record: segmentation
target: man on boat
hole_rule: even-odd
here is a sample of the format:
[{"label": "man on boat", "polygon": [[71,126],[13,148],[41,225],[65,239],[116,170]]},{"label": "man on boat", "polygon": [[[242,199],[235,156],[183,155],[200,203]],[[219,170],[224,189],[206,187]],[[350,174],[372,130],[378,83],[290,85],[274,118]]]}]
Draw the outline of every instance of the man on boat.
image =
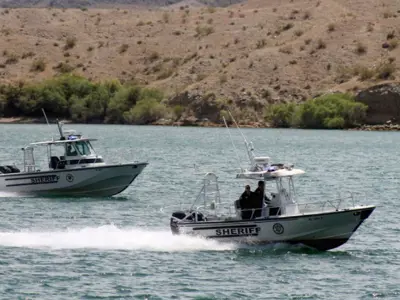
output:
[{"label": "man on boat", "polygon": [[76,156],[77,154],[77,153],[74,147],[70,144],[68,144],[67,147],[67,156]]},{"label": "man on boat", "polygon": [[259,181],[258,183],[258,187],[254,192],[256,195],[256,206],[262,208],[262,215],[264,216],[266,215],[266,211],[265,210],[268,205],[269,207],[271,203],[271,199],[268,198],[265,194],[265,185],[264,181]]},{"label": "man on boat", "polygon": [[251,189],[249,185],[245,185],[245,190],[240,197],[238,201],[239,207],[238,207],[241,211],[242,220],[243,219],[250,219],[252,215],[252,209],[251,211],[252,206],[252,202],[251,204],[252,198],[252,194]]},{"label": "man on boat", "polygon": [[264,192],[265,194],[264,185],[264,181],[260,181],[259,180],[257,189],[254,191],[253,208],[255,208],[256,209],[254,217],[260,217],[261,215],[261,210],[264,206]]},{"label": "man on boat", "polygon": [[251,195],[251,189],[249,185],[247,185],[245,186],[245,190],[242,194],[239,199],[240,201],[240,205],[242,208],[242,204],[245,204],[247,202]]},{"label": "man on boat", "polygon": [[258,185],[257,189],[254,191],[255,195],[256,193],[259,199],[264,199],[265,193],[265,188],[264,181],[260,181],[259,180]]}]

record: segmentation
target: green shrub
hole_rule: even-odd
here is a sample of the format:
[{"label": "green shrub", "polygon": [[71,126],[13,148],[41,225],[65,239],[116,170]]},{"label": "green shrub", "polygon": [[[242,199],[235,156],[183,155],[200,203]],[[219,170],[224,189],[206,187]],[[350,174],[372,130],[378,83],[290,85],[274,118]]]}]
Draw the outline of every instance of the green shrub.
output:
[{"label": "green shrub", "polygon": [[32,72],[43,72],[46,68],[46,63],[44,59],[43,58],[39,58],[39,59],[33,61],[30,70]]},{"label": "green shrub", "polygon": [[209,6],[208,8],[207,6],[207,11],[210,13],[214,13],[216,10],[216,8],[214,7]]},{"label": "green shrub", "polygon": [[376,78],[381,80],[392,79],[393,75],[396,71],[396,67],[395,64],[389,63],[383,63],[381,64],[375,68],[376,72]]},{"label": "green shrub", "polygon": [[151,62],[153,62],[159,59],[160,57],[159,53],[155,51],[154,51],[149,55],[148,60]]},{"label": "green shrub", "polygon": [[125,44],[121,45],[118,52],[121,54],[126,52],[128,50],[129,46],[128,44]]},{"label": "green shrub", "polygon": [[67,63],[65,62],[60,62],[54,67],[52,68],[54,69],[58,71],[58,72],[63,74],[72,72],[75,68]]},{"label": "green shrub", "polygon": [[290,103],[286,104],[275,104],[267,108],[265,112],[265,116],[266,120],[270,122],[272,126],[277,127],[281,127],[285,128],[290,127],[293,125],[293,119],[296,106],[294,103]]},{"label": "green shrub", "polygon": [[196,36],[198,37],[202,37],[207,36],[213,33],[214,33],[214,28],[211,26],[197,26],[195,30],[196,30]]},{"label": "green shrub", "polygon": [[338,94],[331,94],[308,100],[306,102],[297,105],[292,103],[273,105],[266,110],[265,115],[266,120],[276,127],[290,127],[297,126],[303,128],[308,128],[319,129],[328,128],[332,129],[337,128],[349,128],[354,127],[362,123],[366,116],[367,106],[361,103],[355,102],[352,96],[345,94]]},{"label": "green shrub", "polygon": [[174,115],[176,120],[179,120],[181,117],[184,111],[184,107],[183,107],[180,105],[175,105],[173,108],[173,113]]},{"label": "green shrub", "polygon": [[327,128],[328,123],[331,129],[334,123],[338,124],[339,120],[331,120],[337,118],[343,118],[344,122],[342,128],[346,128],[353,127],[361,123],[365,119],[367,106],[361,103],[357,103],[349,94],[330,94],[309,100],[302,104],[299,110],[299,125],[304,128]]},{"label": "green shrub", "polygon": [[76,45],[77,40],[76,37],[67,37],[66,42],[64,48],[66,50],[74,48]]},{"label": "green shrub", "polygon": [[71,103],[70,110],[69,109],[70,114],[70,118],[76,122],[85,123],[87,118],[86,117],[86,116],[88,109],[85,101],[82,101],[82,98],[80,98],[75,95],[73,95],[70,99]]},{"label": "green shrub", "polygon": [[343,117],[335,117],[331,118],[327,118],[324,120],[324,124],[325,128],[332,129],[341,129],[345,128],[345,121]]},{"label": "green shrub", "polygon": [[157,80],[162,80],[168,78],[173,75],[174,71],[174,69],[170,68],[164,68],[160,73],[159,75],[158,73]]},{"label": "green shrub", "polygon": [[6,60],[5,59],[5,64],[14,64],[18,63],[19,59],[19,58],[16,54],[12,53],[10,54],[8,54]]},{"label": "green shrub", "polygon": [[267,43],[265,39],[260,39],[262,40],[258,40],[256,44],[256,48],[259,49],[263,48],[265,47]]},{"label": "green shrub", "polygon": [[110,100],[106,121],[108,123],[125,123],[124,114],[128,112],[131,108],[135,106],[137,102],[140,98],[140,94],[141,90],[138,86],[133,86],[131,87],[124,87],[119,90],[115,94]]},{"label": "green shrub", "polygon": [[129,123],[148,124],[157,120],[163,117],[167,113],[167,108],[162,104],[154,98],[144,98],[146,99],[139,100],[135,106],[128,112],[124,114],[125,120]]},{"label": "green shrub", "polygon": [[[168,107],[161,103],[164,97],[162,92],[156,89],[145,89],[139,86],[131,85],[124,86],[117,80],[111,80],[99,83],[94,83],[85,78],[71,74],[65,74],[37,84],[0,85],[0,116],[9,117],[27,116],[32,117],[42,117],[41,109],[44,108],[48,116],[70,119],[75,122],[82,122],[133,123],[146,124],[155,121],[169,113]],[[175,108],[175,113],[179,112]]]},{"label": "green shrub", "polygon": [[[75,122],[80,122],[89,123],[93,122],[97,123],[101,122],[105,119],[107,112],[109,100],[110,98],[109,91],[105,85],[97,85],[93,88],[92,92],[82,99],[75,102],[71,109],[71,119]],[[84,113],[79,120],[77,116],[80,112],[76,112],[76,108],[80,109],[83,103],[84,107]]]}]

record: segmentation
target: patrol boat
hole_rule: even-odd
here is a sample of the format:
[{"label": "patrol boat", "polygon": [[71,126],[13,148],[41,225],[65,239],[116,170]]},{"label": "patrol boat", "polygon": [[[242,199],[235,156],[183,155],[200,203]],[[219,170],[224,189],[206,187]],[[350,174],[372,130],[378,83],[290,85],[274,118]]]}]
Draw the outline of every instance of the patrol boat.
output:
[{"label": "patrol boat", "polygon": [[259,179],[260,185],[270,182],[275,183],[276,191],[271,193],[266,204],[263,200],[259,201],[259,195],[253,192],[246,201],[237,200],[230,203],[221,203],[217,176],[213,173],[208,173],[204,176],[202,189],[195,201],[188,209],[174,212],[170,220],[170,226],[173,234],[183,234],[215,239],[220,241],[224,241],[251,244],[287,243],[294,244],[302,244],[323,251],[332,249],[340,246],[348,241],[352,235],[374,210],[376,206],[370,205],[363,206],[354,204],[354,196],[327,201],[301,204],[296,201],[293,177],[304,173],[304,171],[287,166],[276,165],[265,171],[240,173],[237,178]]},{"label": "patrol boat", "polygon": [[[215,239],[221,241],[225,241],[250,244],[288,243],[295,244],[302,244],[323,251],[332,249],[340,246],[347,242],[353,234],[375,209],[374,205],[356,205],[355,196],[352,192],[348,196],[322,202],[299,203],[296,198],[294,182],[293,177],[303,175],[304,171],[287,164],[271,164],[269,156],[255,156],[253,144],[248,142],[243,136],[251,166],[241,169],[236,175],[237,179],[255,180],[259,186],[258,193],[252,192],[238,200],[225,203],[221,202],[217,175],[213,173],[206,173],[203,179],[203,187],[194,202],[186,209],[173,212],[169,222],[173,234],[183,234]],[[265,187],[268,183],[275,185],[275,191],[267,195]],[[273,191],[272,187],[267,189]]]},{"label": "patrol boat", "polygon": [[[73,130],[62,130],[62,123],[57,121],[58,130],[60,135],[59,139],[32,143],[22,149],[23,153],[23,172],[15,166],[8,165],[6,166],[0,166],[0,191],[21,194],[51,196],[106,197],[118,194],[125,190],[143,170],[148,163],[146,162],[136,162],[120,164],[107,164],[100,155],[97,155],[92,146],[91,142],[97,140],[92,138],[87,138]],[[41,171],[35,162],[34,153],[34,149],[41,146],[47,147],[47,153],[48,169]],[[57,152],[62,155],[54,155]]]}]

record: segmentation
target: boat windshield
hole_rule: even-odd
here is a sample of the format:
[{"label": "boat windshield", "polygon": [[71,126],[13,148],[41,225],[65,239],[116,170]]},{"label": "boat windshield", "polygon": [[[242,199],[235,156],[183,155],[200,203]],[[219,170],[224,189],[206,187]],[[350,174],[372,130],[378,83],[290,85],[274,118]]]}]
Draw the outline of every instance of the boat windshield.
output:
[{"label": "boat windshield", "polygon": [[77,141],[77,142],[69,143],[67,143],[66,148],[66,155],[69,156],[84,156],[91,155],[93,151],[93,149],[88,141]]},{"label": "boat windshield", "polygon": [[66,156],[77,156],[78,154],[78,153],[74,145],[74,143],[68,143],[66,146]]},{"label": "boat windshield", "polygon": [[80,142],[75,142],[75,146],[79,153],[79,155],[90,155],[91,153],[90,145],[85,141],[78,141]]}]

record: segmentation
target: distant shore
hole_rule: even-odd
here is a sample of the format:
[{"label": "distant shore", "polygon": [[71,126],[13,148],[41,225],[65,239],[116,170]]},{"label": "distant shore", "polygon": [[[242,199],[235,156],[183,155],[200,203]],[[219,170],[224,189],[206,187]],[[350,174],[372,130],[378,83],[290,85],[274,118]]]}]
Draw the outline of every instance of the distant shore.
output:
[{"label": "distant shore", "polygon": [[[224,127],[225,125],[220,123],[216,123],[210,122],[204,121],[206,122],[155,122],[146,126],[162,126],[185,127]],[[400,124],[392,124],[388,124],[370,125],[364,125],[355,128],[345,129],[343,130],[358,131],[400,131]],[[46,122],[44,118],[34,118],[14,117],[12,118],[0,118],[0,124],[45,124]],[[266,123],[258,122],[251,122],[247,124],[240,124],[240,128],[276,128],[270,126]],[[63,123],[74,124],[71,120],[62,120]],[[54,124],[56,119],[49,119],[50,123]],[[89,124],[106,124],[104,123],[86,123]],[[232,124],[229,125],[232,126]]]},{"label": "distant shore", "polygon": [[44,119],[40,118],[32,118],[16,117],[13,117],[9,118],[0,118],[0,124],[39,124],[47,122]]},{"label": "distant shore", "polygon": [[[215,123],[208,121],[189,122],[185,121],[181,122],[179,121],[175,122],[169,121],[157,121],[147,125],[154,126],[163,126],[186,127],[222,127],[226,126],[222,123]],[[10,118],[0,118],[0,124],[45,124],[46,122],[44,118],[35,118],[15,117]],[[245,128],[269,128],[268,123],[256,122],[251,122],[246,124],[240,124],[240,127]],[[71,120],[62,119],[62,123],[74,124]],[[49,123],[55,123],[56,119],[49,118]],[[100,123],[92,122],[86,124],[106,124],[108,123]],[[119,125],[117,124],[108,124],[110,125]],[[74,123],[79,125],[80,123]]]}]

